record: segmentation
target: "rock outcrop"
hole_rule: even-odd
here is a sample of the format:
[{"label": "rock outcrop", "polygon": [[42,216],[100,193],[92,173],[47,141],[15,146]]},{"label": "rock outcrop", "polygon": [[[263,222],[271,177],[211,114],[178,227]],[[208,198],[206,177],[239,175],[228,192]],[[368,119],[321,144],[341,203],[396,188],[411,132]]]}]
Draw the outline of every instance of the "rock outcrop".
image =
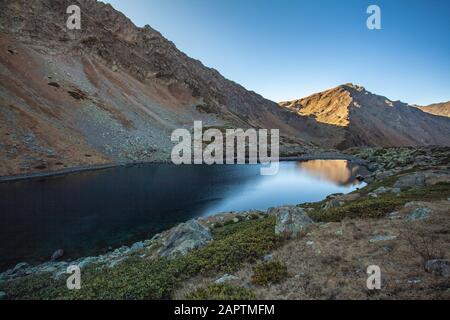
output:
[{"label": "rock outcrop", "polygon": [[295,238],[303,232],[305,232],[308,227],[314,223],[310,217],[307,214],[305,210],[299,207],[293,206],[283,206],[276,208],[272,208],[268,210],[268,214],[276,216],[276,220],[275,233],[284,237],[289,238]]},{"label": "rock outcrop", "polygon": [[212,235],[209,229],[201,224],[196,220],[192,220],[181,224],[163,233],[156,239],[158,248],[157,255],[163,257],[175,257],[178,255],[186,255],[189,251],[200,248],[208,244],[208,242],[212,240]]}]

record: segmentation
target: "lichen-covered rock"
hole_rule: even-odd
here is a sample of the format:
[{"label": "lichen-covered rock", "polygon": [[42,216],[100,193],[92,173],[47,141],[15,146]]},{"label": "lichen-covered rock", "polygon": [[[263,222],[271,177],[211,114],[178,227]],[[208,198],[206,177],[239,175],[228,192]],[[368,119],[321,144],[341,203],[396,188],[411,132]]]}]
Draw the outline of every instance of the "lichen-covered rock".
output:
[{"label": "lichen-covered rock", "polygon": [[400,177],[398,181],[394,184],[394,188],[398,188],[402,189],[407,188],[421,187],[425,186],[425,177],[424,173],[420,172],[410,174]]},{"label": "lichen-covered rock", "polygon": [[397,236],[393,235],[385,234],[380,234],[375,236],[368,241],[371,243],[375,243],[380,242],[389,241],[397,239]]},{"label": "lichen-covered rock", "polygon": [[423,172],[418,172],[410,174],[400,177],[398,181],[394,185],[395,188],[402,188],[400,189],[409,188],[414,188],[434,185],[440,183],[446,183],[450,182],[450,174],[446,172],[442,171],[427,171]]},{"label": "lichen-covered rock", "polygon": [[430,217],[432,211],[430,208],[424,207],[414,208],[406,217],[406,220],[409,221],[415,221],[424,220]]},{"label": "lichen-covered rock", "polygon": [[389,192],[395,194],[400,194],[401,190],[400,188],[381,187],[380,187],[375,190],[369,193],[368,196],[375,198],[379,197],[381,195]]},{"label": "lichen-covered rock", "polygon": [[336,199],[333,199],[329,201],[324,205],[324,209],[328,210],[329,209],[336,208],[342,206],[343,204],[342,202]]},{"label": "lichen-covered rock", "polygon": [[163,233],[158,240],[158,247],[157,254],[162,257],[174,257],[178,255],[186,255],[189,251],[203,247],[212,240],[212,235],[209,229],[199,223],[195,220],[191,220],[181,224]]},{"label": "lichen-covered rock", "polygon": [[276,219],[275,234],[287,237],[294,237],[298,236],[301,232],[305,231],[310,225],[314,223],[310,217],[307,214],[305,210],[299,207],[291,206],[285,206],[281,207],[269,209],[269,215],[275,215]]},{"label": "lichen-covered rock", "polygon": [[437,275],[445,277],[450,277],[450,262],[449,260],[437,259],[433,259],[435,260],[430,260],[425,263],[425,267],[426,271],[434,274]]},{"label": "lichen-covered rock", "polygon": [[233,275],[227,274],[224,275],[215,281],[215,284],[221,284],[237,280],[239,280],[239,278]]}]

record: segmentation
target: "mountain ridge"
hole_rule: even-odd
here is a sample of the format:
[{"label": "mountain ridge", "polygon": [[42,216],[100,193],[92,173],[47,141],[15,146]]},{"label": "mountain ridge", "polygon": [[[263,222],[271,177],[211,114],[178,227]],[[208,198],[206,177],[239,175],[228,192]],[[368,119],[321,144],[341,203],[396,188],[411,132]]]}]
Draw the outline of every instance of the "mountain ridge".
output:
[{"label": "mountain ridge", "polygon": [[345,138],[337,147],[344,148],[355,146],[375,145],[383,147],[424,145],[433,144],[450,145],[450,123],[447,119],[426,113],[412,106],[400,101],[394,101],[382,96],[371,93],[362,86],[351,84],[345,84],[322,92],[316,93],[301,99],[279,103],[280,107],[303,116],[313,116],[319,123],[329,124],[339,127]]},{"label": "mountain ridge", "polygon": [[[7,175],[96,164],[168,160],[173,146],[169,136],[175,128],[192,128],[194,120],[202,120],[205,127],[224,127],[280,129],[282,154],[295,155],[308,153],[319,148],[330,148],[352,146],[364,144],[385,146],[377,139],[360,139],[349,134],[339,126],[320,121],[314,116],[294,113],[224,77],[216,70],[205,66],[198,60],[190,58],[157,31],[147,25],[142,28],[136,26],[123,14],[117,11],[110,5],[94,0],[51,0],[33,1],[17,0],[0,3],[0,43],[4,49],[0,52],[0,127],[4,151],[0,155],[0,159],[4,165],[0,167],[0,175]],[[66,27],[67,7],[73,4],[81,6],[82,30],[68,31]],[[391,145],[438,144],[443,141],[431,136],[428,142],[415,139],[393,139]]]},{"label": "mountain ridge", "polygon": [[425,106],[417,106],[417,108],[418,108],[424,112],[429,113],[435,115],[446,117],[450,117],[450,101],[446,101],[448,102],[436,103]]}]

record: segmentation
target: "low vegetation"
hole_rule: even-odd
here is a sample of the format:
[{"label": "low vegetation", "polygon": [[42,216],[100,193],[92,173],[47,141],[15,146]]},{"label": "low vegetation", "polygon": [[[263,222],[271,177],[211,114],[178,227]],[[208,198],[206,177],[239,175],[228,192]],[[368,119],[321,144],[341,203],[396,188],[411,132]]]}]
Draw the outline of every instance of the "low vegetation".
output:
[{"label": "low vegetation", "polygon": [[208,246],[190,253],[186,256],[170,260],[166,259],[146,260],[136,256],[125,261],[113,268],[88,268],[82,272],[82,289],[78,291],[70,291],[66,289],[65,279],[54,280],[50,274],[27,277],[0,285],[1,289],[8,293],[8,297],[12,299],[168,299],[175,288],[184,280],[200,273],[213,274],[236,271],[246,263],[251,263],[281,245],[283,241],[274,234],[275,221],[274,217],[268,217],[261,220],[242,222],[222,227],[215,230],[214,239]]},{"label": "low vegetation", "polygon": [[252,283],[259,285],[265,285],[276,284],[281,282],[285,280],[289,276],[288,271],[286,265],[277,261],[270,262],[262,263],[257,265],[253,268],[253,272]]},{"label": "low vegetation", "polygon": [[215,284],[209,286],[205,288],[200,288],[186,295],[186,299],[191,300],[252,300],[256,298],[254,293],[251,290],[241,287],[230,284]]},{"label": "low vegetation", "polygon": [[378,198],[365,197],[349,202],[340,207],[328,209],[324,209],[318,206],[314,207],[314,210],[308,213],[313,220],[317,222],[339,222],[346,218],[380,218],[384,217],[389,213],[397,210],[409,202],[414,201],[422,201],[445,200],[450,194],[450,183],[441,183],[433,186],[422,188],[412,189],[405,191],[398,195],[388,192],[377,197]]}]

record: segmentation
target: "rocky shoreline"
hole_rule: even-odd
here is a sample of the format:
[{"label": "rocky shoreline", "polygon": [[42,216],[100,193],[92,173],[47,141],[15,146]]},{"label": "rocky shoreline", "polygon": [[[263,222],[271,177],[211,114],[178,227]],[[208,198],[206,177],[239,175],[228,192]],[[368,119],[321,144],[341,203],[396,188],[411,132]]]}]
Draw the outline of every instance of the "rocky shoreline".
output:
[{"label": "rocky shoreline", "polygon": [[[170,160],[157,160],[153,161],[130,162],[124,163],[115,163],[73,167],[64,169],[51,171],[21,174],[8,176],[0,176],[0,183],[4,183],[38,179],[55,177],[81,173],[86,172],[90,172],[116,168],[134,166],[156,164],[173,164]],[[304,161],[321,159],[322,160],[347,160],[362,165],[366,165],[367,161],[359,159],[353,156],[334,152],[323,153],[299,156],[292,156],[280,157],[280,162],[289,161]]]},{"label": "rocky shoreline", "polygon": [[[82,258],[70,262],[60,261],[52,261],[36,266],[20,263],[12,269],[0,274],[0,285],[27,278],[50,274],[55,281],[59,281],[65,277],[67,269],[70,265],[78,265],[81,270],[90,269],[115,269],[130,260],[145,261],[158,261],[162,259],[176,260],[208,246],[215,241],[216,230],[239,228],[244,223],[263,223],[269,218],[274,220],[275,236],[284,239],[298,239],[306,235],[314,234],[310,230],[328,228],[328,221],[340,221],[344,217],[351,217],[356,214],[370,215],[372,209],[377,216],[388,221],[403,221],[410,223],[425,221],[444,208],[449,208],[450,196],[446,188],[450,182],[449,161],[449,148],[404,148],[400,149],[376,149],[350,150],[348,157],[354,159],[361,158],[360,163],[366,163],[370,171],[367,177],[362,177],[369,183],[364,189],[348,194],[331,195],[322,202],[301,204],[297,206],[282,206],[263,211],[230,212],[204,218],[195,219],[178,225],[147,240],[138,242],[129,247],[125,246],[102,255]],[[443,257],[439,259],[430,257],[425,263],[429,272],[444,277],[449,277],[448,261]],[[398,235],[383,232],[372,234],[367,243],[376,244],[397,240]],[[446,195],[433,190],[442,186],[447,194],[446,202],[423,202],[441,198]],[[306,245],[315,247],[315,242],[310,240]],[[226,274],[222,278],[232,279],[234,275]],[[423,190],[424,194],[416,194],[414,190]],[[273,260],[270,255],[263,260]],[[429,197],[426,192],[433,192]],[[391,207],[395,209],[385,212]]]}]

